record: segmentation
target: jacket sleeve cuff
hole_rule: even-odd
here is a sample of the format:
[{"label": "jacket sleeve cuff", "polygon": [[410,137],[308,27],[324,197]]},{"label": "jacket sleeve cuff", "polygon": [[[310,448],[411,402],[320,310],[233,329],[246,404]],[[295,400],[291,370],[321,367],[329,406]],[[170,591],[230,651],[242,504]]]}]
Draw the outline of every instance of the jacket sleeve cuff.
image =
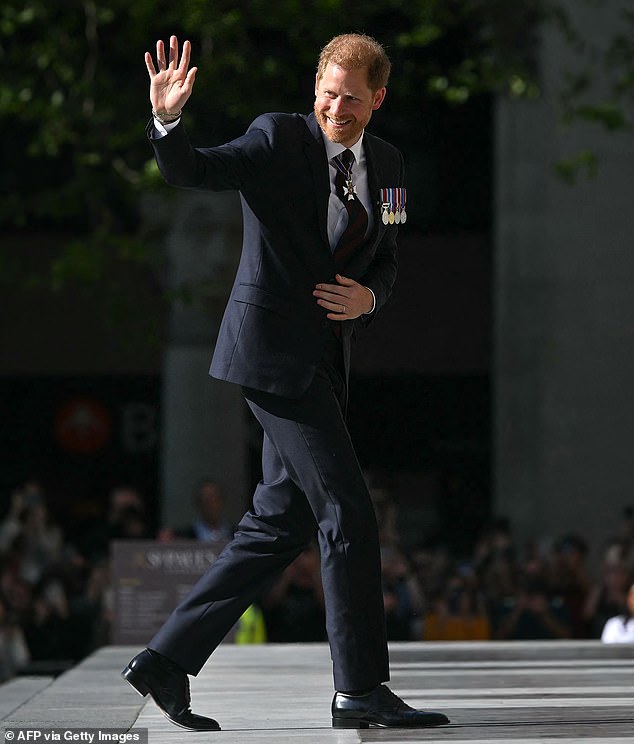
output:
[{"label": "jacket sleeve cuff", "polygon": [[158,137],[154,137],[157,139],[167,135],[170,131],[176,127],[180,121],[180,118],[172,122],[164,124],[160,122],[157,118],[153,117],[153,121],[154,127],[157,133],[158,133]]}]

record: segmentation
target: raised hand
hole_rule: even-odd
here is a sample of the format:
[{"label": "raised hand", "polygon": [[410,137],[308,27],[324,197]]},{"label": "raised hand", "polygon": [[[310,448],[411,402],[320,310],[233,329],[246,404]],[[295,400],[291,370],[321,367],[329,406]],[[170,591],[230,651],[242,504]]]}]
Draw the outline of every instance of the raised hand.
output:
[{"label": "raised hand", "polygon": [[145,60],[150,78],[150,100],[154,111],[159,114],[174,114],[181,110],[191,95],[196,73],[198,67],[192,67],[188,72],[191,50],[191,45],[189,41],[184,42],[180,63],[178,59],[178,39],[174,35],[170,37],[169,61],[166,60],[165,47],[163,40],[156,41],[157,72],[150,52],[145,52]]}]

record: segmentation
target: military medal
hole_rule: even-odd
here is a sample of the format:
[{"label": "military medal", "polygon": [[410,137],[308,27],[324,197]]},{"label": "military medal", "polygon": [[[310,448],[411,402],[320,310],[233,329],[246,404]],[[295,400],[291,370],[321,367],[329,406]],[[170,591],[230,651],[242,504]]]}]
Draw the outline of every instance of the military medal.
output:
[{"label": "military medal", "polygon": [[406,201],[406,189],[401,187],[395,187],[391,188],[380,188],[380,196],[381,218],[384,225],[397,225],[405,223],[407,216],[405,207]]},{"label": "military medal", "polygon": [[337,169],[344,177],[344,199],[346,196],[348,201],[354,200],[355,196],[357,196],[355,186],[352,177],[352,162],[348,168],[346,168],[341,161],[339,156],[335,156],[332,161]]},{"label": "military medal", "polygon": [[406,188],[398,188],[399,201],[400,221],[402,225],[406,222],[407,216],[405,207],[406,201]]},{"label": "military medal", "polygon": [[345,185],[346,190],[345,195],[347,195],[349,201],[354,199],[356,194],[355,187],[352,181],[351,175],[352,174],[348,173],[346,178]]},{"label": "military medal", "polygon": [[393,189],[387,189],[388,193],[389,208],[388,219],[390,225],[394,224],[394,204]]}]

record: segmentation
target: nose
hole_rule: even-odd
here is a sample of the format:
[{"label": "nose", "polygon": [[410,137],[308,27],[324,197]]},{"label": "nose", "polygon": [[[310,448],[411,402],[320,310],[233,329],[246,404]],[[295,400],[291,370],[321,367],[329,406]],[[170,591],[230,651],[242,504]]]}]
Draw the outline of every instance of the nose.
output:
[{"label": "nose", "polygon": [[337,115],[342,112],[344,107],[344,103],[342,97],[337,97],[331,101],[329,108],[331,112]]}]

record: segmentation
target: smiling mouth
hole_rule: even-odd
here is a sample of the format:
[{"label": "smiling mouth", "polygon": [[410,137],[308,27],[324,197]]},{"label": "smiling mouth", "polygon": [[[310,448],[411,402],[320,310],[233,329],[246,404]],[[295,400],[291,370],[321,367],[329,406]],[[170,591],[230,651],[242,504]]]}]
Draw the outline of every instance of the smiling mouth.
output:
[{"label": "smiling mouth", "polygon": [[326,117],[327,119],[333,126],[338,127],[342,127],[350,123],[353,120],[349,120],[337,121],[329,117]]}]

